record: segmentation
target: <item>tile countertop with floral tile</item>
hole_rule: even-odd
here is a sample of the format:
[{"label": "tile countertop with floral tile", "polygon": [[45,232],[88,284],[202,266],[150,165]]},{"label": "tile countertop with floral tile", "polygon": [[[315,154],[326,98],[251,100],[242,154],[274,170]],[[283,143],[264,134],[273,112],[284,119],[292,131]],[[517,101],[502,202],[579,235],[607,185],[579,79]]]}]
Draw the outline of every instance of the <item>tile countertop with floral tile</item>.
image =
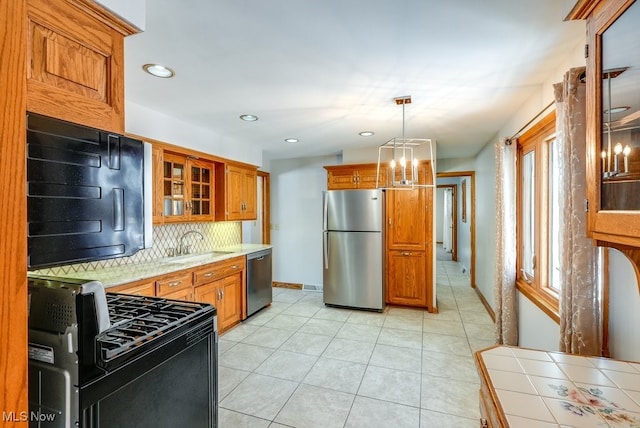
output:
[{"label": "tile countertop with floral tile", "polygon": [[[107,267],[100,267],[79,271],[68,271],[61,275],[68,278],[95,280],[102,282],[105,288],[166,274],[198,266],[248,254],[270,248],[272,245],[252,244],[239,244],[217,248],[213,251],[174,257],[168,257],[160,259]],[[33,274],[37,275],[42,273],[34,270]],[[52,275],[47,271],[46,275]]]},{"label": "tile countertop with floral tile", "polygon": [[633,427],[640,428],[640,363],[628,362],[604,358],[586,357],[556,352],[546,352],[506,346],[498,346],[476,352],[476,360],[480,374],[492,391],[505,418],[507,426],[522,428],[535,427]]}]

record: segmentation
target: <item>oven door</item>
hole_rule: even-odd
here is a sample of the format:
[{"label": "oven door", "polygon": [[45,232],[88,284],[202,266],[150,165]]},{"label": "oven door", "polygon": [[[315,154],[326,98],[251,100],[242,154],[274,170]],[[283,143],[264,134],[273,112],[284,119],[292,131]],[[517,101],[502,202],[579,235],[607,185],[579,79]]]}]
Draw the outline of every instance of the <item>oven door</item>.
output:
[{"label": "oven door", "polygon": [[205,335],[201,334],[202,330],[195,327],[191,331],[113,370],[106,376],[80,389],[80,403],[82,411],[82,427],[98,428],[139,427],[164,427],[171,428],[183,426],[208,428],[217,427],[217,332],[211,331]]}]

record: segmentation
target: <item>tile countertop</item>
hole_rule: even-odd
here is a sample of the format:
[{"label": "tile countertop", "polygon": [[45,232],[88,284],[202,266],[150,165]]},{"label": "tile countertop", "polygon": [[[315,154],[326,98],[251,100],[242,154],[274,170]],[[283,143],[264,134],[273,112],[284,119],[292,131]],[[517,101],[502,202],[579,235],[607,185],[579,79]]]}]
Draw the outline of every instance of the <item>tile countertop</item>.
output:
[{"label": "tile countertop", "polygon": [[613,359],[580,356],[556,352],[539,351],[515,347],[499,346],[475,352],[476,363],[484,386],[489,388],[494,401],[494,411],[503,425],[509,427],[640,427],[640,363],[626,362]]},{"label": "tile countertop", "polygon": [[106,288],[152,277],[166,274],[206,264],[225,260],[231,258],[245,255],[273,247],[271,245],[255,244],[238,244],[219,248],[209,253],[198,253],[180,256],[163,258],[147,262],[134,263],[117,266],[64,274],[65,277],[101,281]]}]

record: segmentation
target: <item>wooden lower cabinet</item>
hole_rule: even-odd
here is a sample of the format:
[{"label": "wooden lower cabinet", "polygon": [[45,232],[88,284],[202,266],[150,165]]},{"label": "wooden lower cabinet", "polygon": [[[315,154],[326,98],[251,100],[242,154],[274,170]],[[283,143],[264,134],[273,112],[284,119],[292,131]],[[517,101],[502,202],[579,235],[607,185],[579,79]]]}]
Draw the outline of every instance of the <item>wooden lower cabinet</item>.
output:
[{"label": "wooden lower cabinet", "polygon": [[217,308],[218,326],[218,331],[222,332],[227,329],[236,324],[242,319],[242,273],[237,273],[194,288],[194,301],[207,303],[211,304]]},{"label": "wooden lower cabinet", "polygon": [[240,256],[216,262],[155,277],[107,288],[108,292],[145,296],[155,296],[169,299],[199,302],[210,304],[217,308],[218,326],[218,331],[223,332],[246,318],[245,303],[245,288],[246,256]]},{"label": "wooden lower cabinet", "polygon": [[158,296],[158,297],[162,297],[168,299],[176,300],[193,301],[193,295],[192,288],[184,288],[186,289],[181,289]]},{"label": "wooden lower cabinet", "polygon": [[239,273],[235,275],[231,275],[218,281],[221,292],[221,301],[218,307],[220,311],[218,314],[218,319],[219,331],[223,331],[239,322],[242,318],[242,277]]},{"label": "wooden lower cabinet", "polygon": [[424,251],[392,250],[387,251],[387,303],[393,304],[427,308],[429,306],[428,297],[428,291],[426,273],[426,256]]},{"label": "wooden lower cabinet", "polygon": [[143,280],[121,285],[108,288],[107,292],[119,293],[133,295],[153,297],[156,295],[155,290],[155,281]]}]

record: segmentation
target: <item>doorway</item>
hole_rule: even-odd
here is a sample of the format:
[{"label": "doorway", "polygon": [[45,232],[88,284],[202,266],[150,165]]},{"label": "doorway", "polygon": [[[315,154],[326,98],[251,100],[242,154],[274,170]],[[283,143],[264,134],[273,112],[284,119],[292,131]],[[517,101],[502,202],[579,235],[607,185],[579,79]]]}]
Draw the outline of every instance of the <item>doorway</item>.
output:
[{"label": "doorway", "polygon": [[[455,249],[455,260],[452,253],[452,261],[457,261],[462,271],[469,274],[471,287],[476,288],[475,275],[475,171],[460,171],[458,172],[445,172],[437,173],[437,190],[454,188],[456,197],[451,196],[457,202],[451,202],[451,227],[452,233],[451,244],[452,250]],[[437,220],[443,231],[448,219]],[[443,218],[444,211],[438,210],[438,219]],[[442,239],[444,248],[444,233]],[[444,198],[441,205],[444,206]]]},{"label": "doorway", "polygon": [[[458,211],[457,204],[457,185],[453,184],[445,184],[441,185],[437,185],[437,200],[436,207],[441,207],[442,220],[436,224],[437,259],[445,261],[457,261],[457,228],[457,215]],[[439,214],[436,218],[440,218]]]},{"label": "doorway", "polygon": [[257,186],[256,190],[257,206],[257,219],[252,221],[242,221],[242,243],[265,244],[270,244],[270,173],[257,170]]}]

